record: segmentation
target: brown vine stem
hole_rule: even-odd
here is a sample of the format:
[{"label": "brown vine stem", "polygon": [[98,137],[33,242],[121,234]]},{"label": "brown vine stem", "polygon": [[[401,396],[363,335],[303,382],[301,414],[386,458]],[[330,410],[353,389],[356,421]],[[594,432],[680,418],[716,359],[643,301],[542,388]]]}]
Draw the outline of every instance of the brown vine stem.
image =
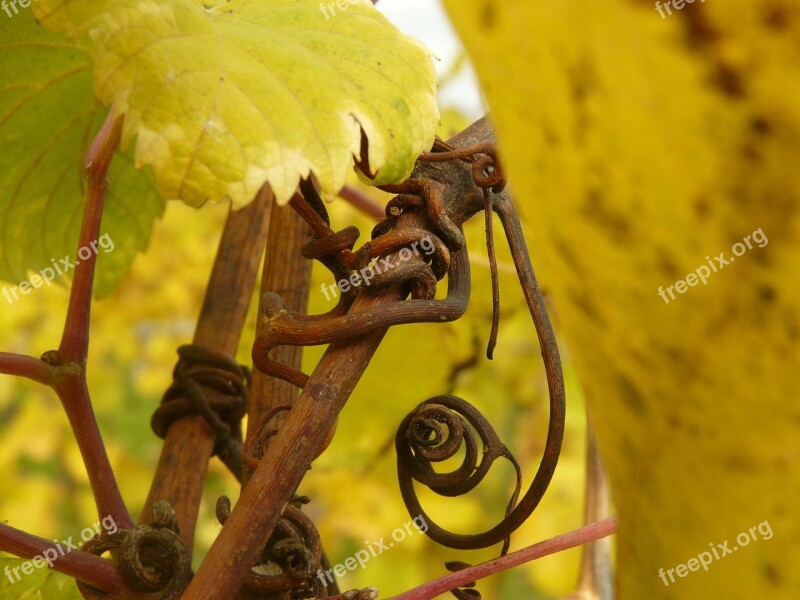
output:
[{"label": "brown vine stem", "polygon": [[[273,205],[261,284],[261,294],[271,291],[279,293],[291,309],[306,313],[308,302],[312,264],[301,255],[301,248],[308,240],[312,232],[300,216],[288,206]],[[252,436],[261,423],[263,417],[273,408],[293,405],[298,396],[297,388],[291,384],[277,378],[269,377],[260,371],[254,370],[251,381],[247,436]],[[300,370],[302,358],[302,346],[284,346],[273,350],[273,358]],[[271,426],[280,427],[284,417],[283,412],[273,419]],[[256,330],[256,336],[263,334],[264,323],[259,319]],[[243,486],[247,484],[251,473],[247,468],[243,471]]]},{"label": "brown vine stem", "polygon": [[[184,600],[226,600],[235,596],[255,561],[258,550],[277,523],[288,500],[297,488],[314,457],[318,454],[346,401],[386,333],[385,329],[350,344],[331,345],[327,350],[259,465],[202,565],[184,594]],[[401,293],[394,288],[370,298],[361,296],[354,302],[354,309],[362,309],[402,299]]]},{"label": "brown vine stem", "polygon": [[[271,217],[262,273],[260,292],[275,291],[281,295],[293,310],[306,312],[308,303],[312,263],[301,256],[301,246],[310,239],[311,230],[298,214],[288,206],[280,206],[273,201]],[[289,383],[266,375],[258,370],[253,370],[251,377],[248,417],[247,438],[256,434],[265,415],[273,408],[293,405],[298,396],[297,388]],[[301,369],[303,347],[283,346],[272,351],[274,358],[295,368]],[[236,597],[240,599],[260,598],[261,594],[254,591],[244,590]],[[270,430],[281,427],[284,413],[279,413],[269,423]],[[242,489],[249,481],[252,471],[245,466],[242,473]],[[264,326],[260,318],[256,328],[256,336],[260,335]]]},{"label": "brown vine stem", "polygon": [[[112,516],[121,528],[133,527],[133,523],[121,495],[109,461],[92,406],[86,379],[86,365],[88,350],[92,294],[97,254],[92,251],[89,258],[76,263],[64,329],[58,351],[45,353],[43,360],[54,367],[51,384],[61,401],[78,444],[94,496],[98,512],[101,517]],[[99,239],[104,204],[108,186],[108,171],[120,141],[123,120],[112,108],[86,155],[84,169],[87,182],[86,201],[79,240],[78,251]]]},{"label": "brown vine stem", "polygon": [[[258,551],[277,523],[285,506],[300,483],[311,463],[324,447],[330,430],[386,333],[387,328],[378,328],[374,332],[349,341],[330,345],[321,359],[278,433],[272,440],[268,449],[206,558],[184,594],[184,600],[226,600],[235,597],[244,579],[256,561]],[[387,306],[406,297],[398,285],[372,294],[359,294],[351,308],[352,312]],[[397,222],[398,227],[421,227],[424,223],[424,216],[414,213],[400,215]],[[484,119],[472,131],[472,136],[488,138],[493,134]],[[459,166],[461,179],[472,177],[465,168]]]},{"label": "brown vine stem", "polygon": [[[269,224],[272,190],[265,185],[246,208],[230,213],[224,229],[192,343],[235,356],[254,286]],[[200,415],[192,415],[176,421],[168,430],[158,465],[141,519],[143,523],[153,522],[152,506],[158,500],[167,500],[175,511],[181,538],[189,552],[193,547],[194,533],[209,462],[214,450],[216,434]],[[209,388],[203,388],[207,397],[211,402],[219,392]]]},{"label": "brown vine stem", "polygon": [[57,545],[51,541],[14,528],[4,524],[0,524],[0,550],[7,552],[20,557],[30,559],[41,555],[47,549],[54,548],[58,558],[53,561],[53,569],[82,581],[118,598],[124,597],[119,595],[126,590],[125,582],[117,565],[111,561],[79,550],[64,553],[62,557],[58,551]]},{"label": "brown vine stem", "polygon": [[617,524],[617,517],[610,517],[602,520],[541,542],[490,561],[464,569],[422,585],[386,600],[429,600],[465,584],[558,552],[600,539],[615,533]]}]

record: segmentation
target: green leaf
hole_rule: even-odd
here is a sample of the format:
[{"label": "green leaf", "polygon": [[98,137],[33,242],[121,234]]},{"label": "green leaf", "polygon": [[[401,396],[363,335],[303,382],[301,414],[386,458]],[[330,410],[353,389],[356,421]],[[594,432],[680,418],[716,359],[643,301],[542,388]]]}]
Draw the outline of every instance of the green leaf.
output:
[{"label": "green leaf", "polygon": [[[82,600],[83,596],[78,589],[75,580],[66,575],[50,569],[44,563],[40,568],[30,559],[17,558],[0,552],[0,598],[4,599],[35,600]],[[28,562],[33,568],[27,566],[29,573],[25,573],[22,569]]]},{"label": "green leaf", "polygon": [[[44,586],[50,573],[47,568],[35,569],[27,575],[21,570],[23,565],[31,560],[13,557],[3,554],[0,559],[0,598],[14,598],[35,597],[35,592]],[[13,568],[17,569],[16,574]]]},{"label": "green leaf", "polygon": [[269,181],[279,202],[289,201],[300,179],[313,172],[327,196],[340,191],[354,156],[360,156],[362,129],[369,142],[369,163],[378,184],[406,179],[419,153],[432,145],[438,120],[435,98],[435,76],[430,53],[418,42],[402,34],[365,0],[350,0],[345,9],[325,13],[317,0],[234,0],[208,9],[195,0],[40,0],[31,6],[42,25],[91,42],[96,94],[103,103],[126,115],[123,144],[136,137],[136,165],[153,164],[161,194],[197,207],[207,200],[231,199],[237,208],[250,202],[263,183]]},{"label": "green leaf", "polygon": [[[75,259],[84,201],[83,155],[104,118],[104,110],[92,93],[90,58],[85,47],[66,41],[63,35],[51,33],[36,25],[30,11],[22,11],[12,20],[0,21],[0,169],[0,278],[16,284],[28,278],[28,272],[38,272],[68,255]],[[157,193],[152,171],[134,169],[130,153],[117,155],[110,172],[111,188],[107,200],[102,229],[114,243],[113,251],[100,250],[95,286],[98,296],[108,293],[130,267],[137,253],[147,245],[155,218],[163,214],[164,202]]]}]

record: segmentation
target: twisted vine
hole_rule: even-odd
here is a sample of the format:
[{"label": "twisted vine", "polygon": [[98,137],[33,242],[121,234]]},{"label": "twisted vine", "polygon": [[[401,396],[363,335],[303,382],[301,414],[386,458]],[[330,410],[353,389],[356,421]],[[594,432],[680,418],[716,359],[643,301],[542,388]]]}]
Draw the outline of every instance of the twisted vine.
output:
[{"label": "twisted vine", "polygon": [[[178,600],[189,583],[192,576],[190,555],[177,533],[174,511],[166,501],[157,501],[153,506],[153,525],[139,525],[132,529],[119,529],[113,533],[104,532],[87,542],[80,550],[100,556],[107,551],[118,550],[118,560],[123,577],[130,588],[143,593],[161,592],[158,600]],[[109,597],[104,593],[83,582],[75,580],[82,595],[88,600],[100,600]]]},{"label": "twisted vine", "polygon": [[[269,568],[270,574],[251,570],[244,582],[244,587],[267,600],[277,600],[307,598],[328,598],[327,589],[315,575],[323,563],[323,554],[320,536],[312,520],[300,510],[299,505],[309,502],[307,497],[299,497],[286,506],[277,525],[259,553],[260,564]],[[223,526],[230,516],[231,504],[227,497],[223,496],[217,500],[216,513],[218,519]]]},{"label": "twisted vine", "polygon": [[[521,498],[521,475],[519,465],[482,415],[465,401],[452,396],[439,396],[423,403],[404,420],[397,435],[398,471],[403,498],[411,515],[425,515],[414,491],[414,480],[445,496],[457,496],[473,489],[483,479],[496,458],[507,458],[514,466],[518,480],[504,517],[500,523],[483,533],[464,535],[448,532],[429,520],[428,535],[441,544],[458,549],[484,548],[503,541],[502,553],[507,552],[510,535],[532,514],[550,483],[559,457],[565,423],[565,395],[559,353],[543,299],[537,283],[514,204],[504,190],[506,183],[493,143],[465,144],[457,150],[438,139],[432,151],[421,156],[411,178],[402,184],[380,188],[397,195],[386,206],[386,218],[373,229],[371,241],[354,251],[358,232],[353,226],[334,233],[322,202],[312,184],[307,181],[290,203],[312,228],[315,236],[303,249],[304,256],[320,260],[338,278],[348,278],[354,269],[362,269],[375,259],[386,256],[425,236],[435,240],[436,256],[428,261],[416,260],[403,269],[380,272],[377,289],[386,285],[400,285],[410,297],[390,304],[354,311],[349,310],[357,294],[371,294],[371,287],[357,287],[342,295],[336,307],[326,314],[310,316],[291,311],[276,294],[264,294],[260,307],[266,327],[252,348],[254,365],[264,372],[304,388],[309,376],[270,359],[270,350],[281,345],[314,345],[346,342],[399,324],[450,321],[460,318],[466,310],[470,292],[470,271],[462,224],[482,209],[485,213],[488,249],[492,276],[493,320],[486,355],[492,359],[499,323],[499,289],[493,238],[492,214],[499,215],[541,348],[550,397],[550,417],[545,449],[533,482]],[[464,444],[465,460],[454,472],[438,474],[432,465],[453,456]],[[399,226],[401,216],[411,211],[424,218],[425,228]],[[471,171],[470,183],[453,177],[452,161],[467,163]],[[435,285],[447,274],[448,292],[444,300],[435,300]]]},{"label": "twisted vine", "polygon": [[[173,382],[165,393],[151,420],[151,425],[154,432],[163,439],[172,423],[181,418],[191,414],[199,414],[217,434],[214,452],[241,482],[242,464],[241,454],[242,442],[241,419],[247,412],[249,371],[226,354],[194,344],[182,346],[178,348],[179,360],[173,371]],[[221,393],[210,400],[203,388],[213,389]]]}]

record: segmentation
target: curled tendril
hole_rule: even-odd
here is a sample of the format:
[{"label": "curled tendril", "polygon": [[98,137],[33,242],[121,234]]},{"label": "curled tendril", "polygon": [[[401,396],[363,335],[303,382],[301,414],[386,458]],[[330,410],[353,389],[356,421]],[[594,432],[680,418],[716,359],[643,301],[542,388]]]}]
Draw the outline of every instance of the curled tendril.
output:
[{"label": "curled tendril", "polygon": [[255,471],[260,461],[263,457],[270,439],[278,432],[278,428],[269,428],[270,422],[279,414],[291,410],[291,406],[287,405],[283,405],[271,409],[262,419],[253,434],[249,435],[243,446],[242,453],[242,457],[244,465],[251,473]]},{"label": "curled tendril", "polygon": [[[180,598],[191,579],[192,574],[189,554],[177,533],[172,508],[165,501],[157,501],[153,507],[154,525],[142,525],[126,530],[120,529],[113,533],[104,532],[85,544],[81,549],[99,556],[108,551],[119,550],[118,558],[121,572],[127,584],[136,591],[149,593],[160,592],[159,600],[176,600]],[[91,600],[108,597],[95,588],[78,580],[77,585],[84,597]]]},{"label": "curled tendril", "polygon": [[301,540],[286,538],[275,543],[272,547],[271,556],[274,562],[280,566],[288,577],[299,580],[303,580],[312,577],[319,563],[315,559],[312,553]]},{"label": "curled tendril", "polygon": [[[432,398],[421,404],[402,421],[395,440],[401,493],[410,515],[423,517],[428,525],[427,535],[442,545],[460,549],[482,548],[504,541],[502,553],[507,552],[510,534],[524,522],[539,502],[550,479],[550,465],[541,466],[530,488],[518,506],[521,487],[521,470],[515,458],[499,438],[489,423],[478,410],[462,399],[454,396],[444,395]],[[505,519],[488,531],[473,535],[456,534],[443,529],[431,520],[422,508],[413,485],[416,481],[442,496],[453,497],[468,493],[481,483],[497,458],[505,458],[513,465],[516,475],[515,489],[507,506]],[[463,446],[465,451],[461,464],[452,471],[440,473],[434,470],[433,465],[456,456]]]},{"label": "curled tendril", "polygon": [[[261,564],[278,566],[280,572],[268,575],[253,571],[247,575],[244,584],[247,589],[265,595],[264,597],[277,599],[307,597],[310,592],[321,598],[327,597],[327,589],[320,585],[315,575],[322,563],[322,553],[321,540],[314,524],[295,504],[304,504],[308,500],[304,497],[297,497],[285,508],[281,518],[269,538],[263,546],[259,555]],[[216,515],[221,524],[225,524],[230,515],[231,505],[229,498],[223,496],[218,499],[216,507]]]},{"label": "curled tendril", "polygon": [[[191,577],[191,568],[189,555],[176,533],[169,529],[144,525],[136,528],[124,540],[120,547],[120,565],[124,578],[137,590],[149,592],[161,591],[169,586],[171,593],[163,598],[180,598],[183,589]],[[156,562],[149,558],[157,554],[159,558]]]}]

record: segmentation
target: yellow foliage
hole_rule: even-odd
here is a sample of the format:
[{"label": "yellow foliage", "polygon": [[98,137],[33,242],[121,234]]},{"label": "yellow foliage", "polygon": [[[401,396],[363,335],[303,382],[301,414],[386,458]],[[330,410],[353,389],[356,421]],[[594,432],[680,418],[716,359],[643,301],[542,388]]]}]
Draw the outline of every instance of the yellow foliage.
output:
[{"label": "yellow foliage", "polygon": [[[795,506],[800,496],[797,391],[800,278],[800,221],[798,207],[800,148],[800,8],[794,0],[696,2],[662,19],[651,3],[503,0],[445,0],[451,16],[473,60],[490,105],[513,190],[530,224],[533,261],[558,313],[557,332],[563,336],[586,392],[620,516],[618,586],[620,599],[688,598],[793,598],[800,587],[800,527]],[[679,569],[662,581],[658,569],[673,569],[726,541],[738,551],[714,560],[704,573]],[[775,538],[737,542],[737,535],[767,521]],[[714,273],[720,251],[730,263]]]}]

